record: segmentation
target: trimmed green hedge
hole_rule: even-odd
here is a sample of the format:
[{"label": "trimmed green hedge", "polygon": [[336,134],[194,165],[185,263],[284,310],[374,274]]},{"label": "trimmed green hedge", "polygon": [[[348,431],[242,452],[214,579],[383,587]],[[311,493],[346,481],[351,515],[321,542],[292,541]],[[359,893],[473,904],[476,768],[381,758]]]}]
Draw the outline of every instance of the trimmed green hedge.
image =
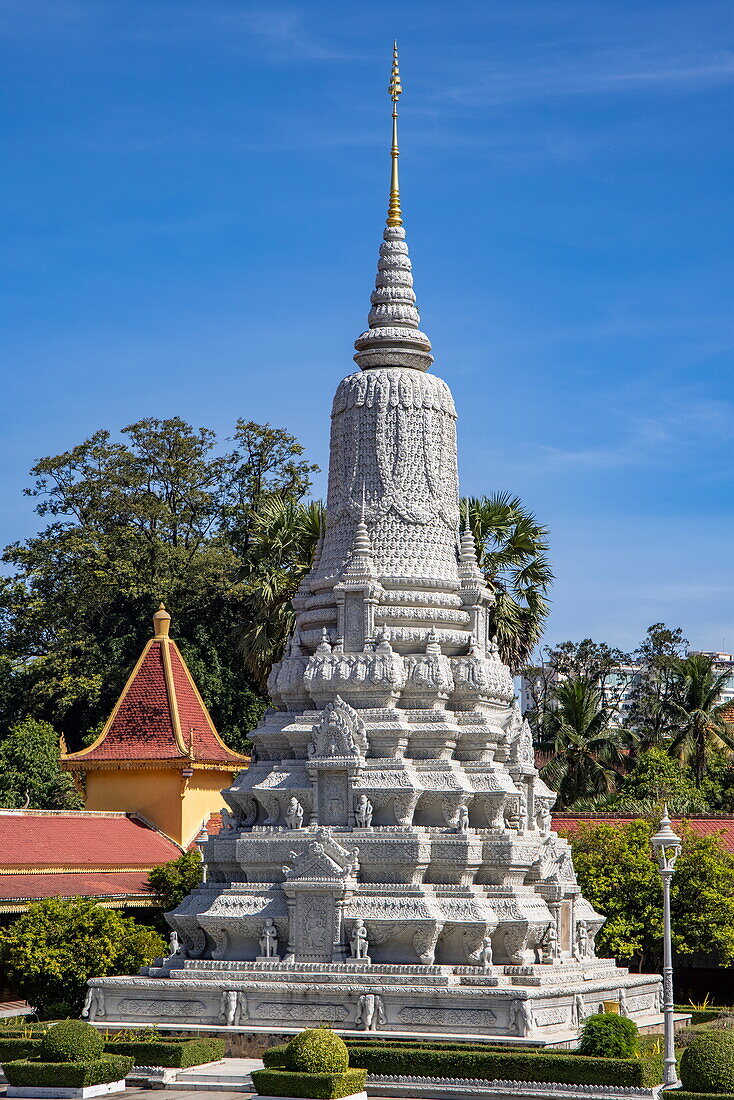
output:
[{"label": "trimmed green hedge", "polygon": [[37,1055],[41,1061],[54,1063],[98,1061],[103,1056],[104,1040],[98,1031],[90,1024],[81,1020],[65,1020],[50,1027],[41,1040]]},{"label": "trimmed green hedge", "polygon": [[26,1059],[37,1052],[41,1042],[40,1038],[26,1037],[17,1037],[7,1038],[0,1035],[0,1063],[22,1059]]},{"label": "trimmed green hedge", "polygon": [[[691,1006],[687,1006],[675,1005],[674,1009],[676,1013],[682,1013],[691,1015],[691,1025],[708,1023],[718,1019],[723,1015],[734,1016],[734,1006],[713,1006],[702,1009],[695,1008]],[[677,1089],[675,1095],[679,1095]]]},{"label": "trimmed green hedge", "polygon": [[349,1066],[349,1056],[347,1048],[343,1040],[331,1030],[323,1028],[301,1030],[288,1044],[285,1068],[295,1072],[335,1074],[345,1072]]},{"label": "trimmed green hedge", "polygon": [[251,1076],[257,1092],[264,1095],[311,1098],[315,1100],[334,1100],[361,1092],[365,1089],[366,1070],[352,1068],[340,1073],[310,1073],[271,1069],[253,1071]]},{"label": "trimmed green hedge", "polygon": [[[262,1055],[263,1064],[266,1069],[282,1069],[286,1068],[287,1062],[287,1053],[288,1043],[276,1045],[265,1050]],[[349,1050],[349,1043],[347,1045]]]},{"label": "trimmed green hedge", "polygon": [[373,1074],[460,1078],[491,1080],[517,1080],[577,1084],[610,1085],[621,1087],[652,1087],[662,1080],[662,1061],[660,1056],[634,1059],[588,1057],[570,1053],[530,1053],[507,1050],[501,1052],[478,1050],[438,1050],[419,1047],[394,1047],[387,1044],[364,1044],[349,1043],[350,1059]]},{"label": "trimmed green hedge", "polygon": [[711,1100],[715,1094],[716,1100],[734,1100],[734,1093],[722,1093],[712,1094],[680,1090],[676,1089],[674,1093],[676,1100]]},{"label": "trimmed green hedge", "polygon": [[218,1060],[224,1056],[225,1040],[217,1038],[202,1038],[186,1040],[158,1040],[122,1041],[109,1040],[105,1042],[105,1054],[130,1056],[136,1065],[185,1068]]},{"label": "trimmed green hedge", "polygon": [[19,1087],[58,1088],[80,1088],[122,1080],[127,1076],[132,1068],[133,1060],[128,1057],[106,1057],[92,1061],[69,1063],[58,1063],[31,1061],[20,1061],[10,1062],[4,1065],[4,1072],[7,1082],[11,1085]]},{"label": "trimmed green hedge", "polygon": [[684,1050],[680,1060],[680,1075],[682,1084],[687,1090],[715,1094],[734,1091],[734,1035],[731,1031],[717,1030],[705,1031],[688,1046]]}]

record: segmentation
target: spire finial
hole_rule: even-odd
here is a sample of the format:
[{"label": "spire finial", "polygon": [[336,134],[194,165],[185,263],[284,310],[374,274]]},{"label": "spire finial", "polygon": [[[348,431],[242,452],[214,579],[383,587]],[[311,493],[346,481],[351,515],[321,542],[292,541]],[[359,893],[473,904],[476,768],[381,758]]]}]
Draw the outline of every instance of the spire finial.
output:
[{"label": "spire finial", "polygon": [[394,40],[392,69],[388,91],[393,104],[392,117],[392,138],[391,157],[392,161],[390,194],[387,221],[387,227],[403,226],[400,203],[398,164],[399,151],[398,144],[398,99],[402,92],[399,68],[397,42]]},{"label": "spire finial", "polygon": [[155,637],[168,637],[171,617],[161,600],[158,611],[153,616],[154,631]]}]

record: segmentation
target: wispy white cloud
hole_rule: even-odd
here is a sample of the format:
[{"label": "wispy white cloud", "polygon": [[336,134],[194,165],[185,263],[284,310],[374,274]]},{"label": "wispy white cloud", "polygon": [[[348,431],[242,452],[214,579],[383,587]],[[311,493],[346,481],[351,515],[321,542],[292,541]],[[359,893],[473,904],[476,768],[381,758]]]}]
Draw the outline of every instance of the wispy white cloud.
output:
[{"label": "wispy white cloud", "polygon": [[488,66],[472,80],[445,88],[437,94],[437,101],[452,101],[473,107],[487,107],[529,100],[614,94],[644,90],[671,93],[722,84],[734,80],[734,51],[726,49],[706,50],[690,53],[617,48],[612,50],[584,52],[569,50],[551,61],[535,65],[527,55],[514,67]]},{"label": "wispy white cloud", "polygon": [[[541,443],[531,444],[525,448],[523,455],[512,455],[511,468],[514,473],[556,475],[577,471],[599,472],[643,467],[647,469],[659,463],[670,464],[673,450],[682,456],[691,448],[706,442],[713,447],[734,441],[734,403],[713,399],[686,400],[682,397],[678,402],[659,409],[654,414],[625,416],[621,413],[613,418],[620,424],[616,435],[612,433],[597,446],[566,447]],[[716,476],[716,470],[711,470],[711,476]]]}]

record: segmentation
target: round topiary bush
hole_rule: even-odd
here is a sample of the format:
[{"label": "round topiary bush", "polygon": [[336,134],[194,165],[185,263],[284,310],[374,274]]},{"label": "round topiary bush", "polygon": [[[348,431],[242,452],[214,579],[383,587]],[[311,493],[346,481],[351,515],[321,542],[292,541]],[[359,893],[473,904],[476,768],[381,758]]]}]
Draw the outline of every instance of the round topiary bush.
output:
[{"label": "round topiary bush", "polygon": [[99,1059],[103,1056],[104,1041],[99,1032],[89,1024],[80,1020],[68,1020],[52,1025],[44,1035],[39,1048],[39,1059],[45,1062],[84,1062]]},{"label": "round topiary bush", "polygon": [[578,1050],[579,1054],[599,1057],[622,1058],[632,1057],[638,1052],[639,1040],[637,1025],[631,1020],[618,1014],[604,1013],[591,1016],[584,1023]]},{"label": "round topiary bush", "polygon": [[708,1093],[734,1093],[734,1035],[731,1031],[721,1030],[706,1032],[700,1035],[683,1051],[680,1063],[680,1076],[684,1090]]},{"label": "round topiary bush", "polygon": [[299,1072],[328,1073],[339,1073],[345,1071],[349,1064],[348,1050],[342,1039],[333,1032],[324,1028],[304,1030],[294,1037],[288,1045],[286,1053],[288,1069]]}]

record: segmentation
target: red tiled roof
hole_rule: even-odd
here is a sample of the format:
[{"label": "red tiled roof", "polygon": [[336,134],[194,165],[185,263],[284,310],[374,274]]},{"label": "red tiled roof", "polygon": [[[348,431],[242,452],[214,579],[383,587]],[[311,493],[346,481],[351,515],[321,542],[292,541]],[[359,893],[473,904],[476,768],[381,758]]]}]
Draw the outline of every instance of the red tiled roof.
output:
[{"label": "red tiled roof", "polygon": [[127,686],[104,738],[98,746],[83,756],[87,760],[116,759],[168,759],[184,756],[176,740],[166,684],[161,641],[156,639],[150,645],[132,681]]},{"label": "red tiled roof", "polygon": [[76,811],[22,811],[0,810],[0,880],[4,877],[1,871],[16,868],[107,868],[138,868],[148,869],[176,858],[181,854],[181,849],[169,838],[132,814]]},{"label": "red tiled roof", "polygon": [[186,747],[190,744],[191,731],[193,731],[194,760],[219,761],[231,762],[238,761],[242,764],[244,760],[225,746],[215,734],[212,721],[196,689],[192,678],[175,643],[170,642],[169,647],[172,677],[177,701],[180,726]]},{"label": "red tiled roof", "polygon": [[0,901],[31,901],[54,897],[81,897],[99,898],[106,897],[147,899],[151,896],[147,888],[148,871],[134,872],[51,873],[43,874],[22,874],[0,875]]},{"label": "red tiled roof", "polygon": [[[734,815],[713,816],[709,815],[671,816],[671,823],[675,829],[686,828],[696,836],[720,835],[724,849],[734,854]],[[637,820],[643,815],[637,814],[613,814],[593,813],[571,814],[560,813],[552,815],[552,828],[564,836],[573,837],[584,824],[605,824],[622,827],[632,821]]]},{"label": "red tiled roof", "polygon": [[148,642],[101,735],[90,748],[63,757],[64,761],[74,765],[118,761],[161,760],[201,763],[226,763],[241,768],[248,760],[227,748],[217,735],[212,721],[181,655],[172,639],[166,635],[155,637]]}]

